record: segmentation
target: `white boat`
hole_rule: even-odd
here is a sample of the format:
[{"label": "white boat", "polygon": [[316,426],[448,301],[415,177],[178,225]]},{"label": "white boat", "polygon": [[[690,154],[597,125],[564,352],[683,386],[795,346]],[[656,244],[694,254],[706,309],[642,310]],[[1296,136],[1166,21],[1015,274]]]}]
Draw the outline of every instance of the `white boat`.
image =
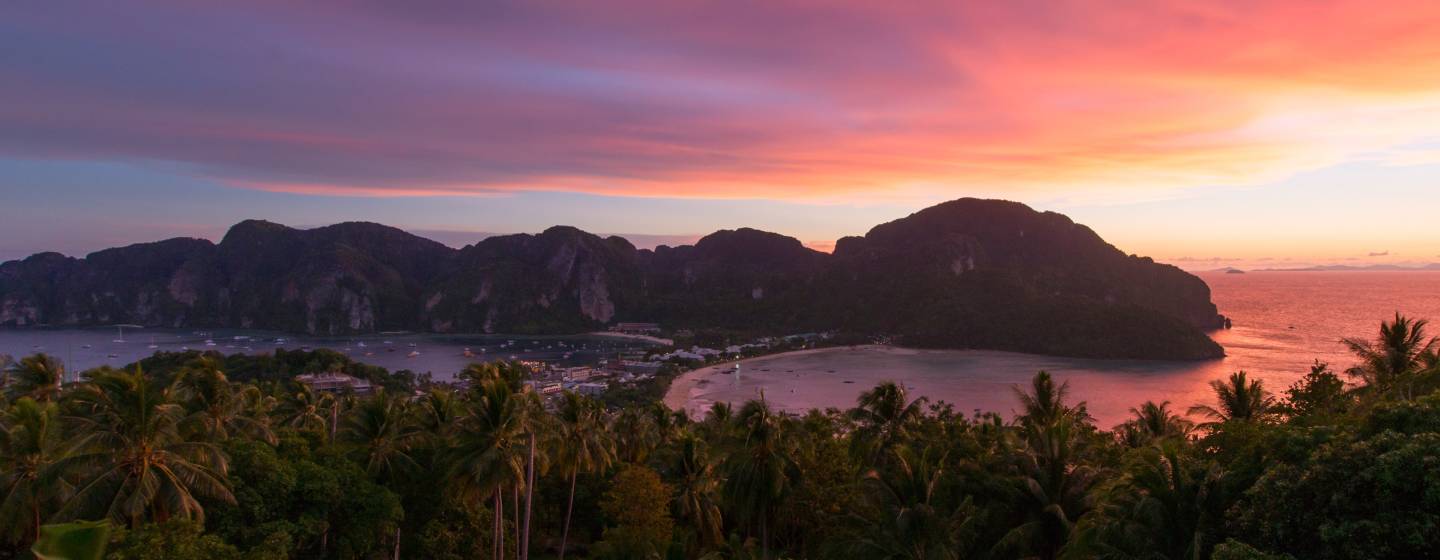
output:
[{"label": "white boat", "polygon": [[206,340],[205,341],[205,345],[208,347],[213,347],[217,345],[213,340],[208,339]]},{"label": "white boat", "polygon": [[407,354],[406,358],[414,358],[419,356],[420,352],[416,351],[412,351]]}]

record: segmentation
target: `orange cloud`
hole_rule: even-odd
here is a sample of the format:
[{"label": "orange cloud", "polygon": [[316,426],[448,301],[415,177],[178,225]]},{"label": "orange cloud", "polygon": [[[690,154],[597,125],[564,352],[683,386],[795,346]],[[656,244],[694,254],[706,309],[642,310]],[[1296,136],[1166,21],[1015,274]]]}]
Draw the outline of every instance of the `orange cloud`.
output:
[{"label": "orange cloud", "polygon": [[[184,59],[185,48],[100,52],[122,63],[174,64],[182,84],[153,82],[151,73],[74,73],[102,83],[56,82],[52,72],[18,68],[9,93],[0,93],[0,119],[28,141],[2,143],[28,152],[184,162],[236,186],[272,191],[353,196],[467,196],[538,190],[625,196],[782,199],[816,201],[914,201],[970,195],[1063,194],[1067,196],[1133,199],[1190,187],[1258,183],[1353,159],[1430,161],[1406,147],[1432,139],[1440,126],[1440,4],[1429,2],[1185,2],[995,2],[698,4],[635,0],[622,7],[536,3],[499,14],[487,12],[404,13],[263,3],[240,14],[191,7],[182,10],[197,30],[224,30],[237,18],[273,24],[273,56],[233,50],[219,42],[222,32],[188,34],[186,46],[211,58]],[[144,44],[154,38],[96,15],[94,26],[76,28],[119,44]],[[21,22],[39,29],[48,19],[21,15]]]}]

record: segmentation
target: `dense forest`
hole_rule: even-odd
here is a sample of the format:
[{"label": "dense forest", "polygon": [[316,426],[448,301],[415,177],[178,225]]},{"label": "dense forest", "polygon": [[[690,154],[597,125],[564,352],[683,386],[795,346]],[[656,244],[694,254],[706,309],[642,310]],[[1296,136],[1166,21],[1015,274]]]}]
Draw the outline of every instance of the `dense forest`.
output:
[{"label": "dense forest", "polygon": [[[45,354],[26,357],[7,368],[0,436],[0,527],[7,557],[29,557],[32,546],[49,551],[77,525],[105,535],[106,557],[120,559],[437,558],[635,558],[696,559],[807,558],[942,559],[1083,558],[1352,559],[1433,557],[1440,548],[1440,358],[1423,322],[1396,315],[1373,339],[1345,341],[1357,356],[1354,367],[1318,363],[1291,387],[1269,387],[1241,372],[1213,381],[1214,399],[1203,403],[1137,402],[1130,421],[1102,427],[1045,371],[1016,391],[1017,415],[967,415],[886,382],[863,393],[852,409],[781,415],[762,400],[714,407],[704,418],[688,418],[657,403],[617,407],[568,392],[548,403],[522,383],[528,372],[516,363],[473,364],[452,388],[349,362],[334,354],[292,352],[260,357],[166,353],[122,369],[101,368],[69,375]],[[371,396],[317,393],[291,380],[297,373],[338,369],[372,380],[384,388]]]}]

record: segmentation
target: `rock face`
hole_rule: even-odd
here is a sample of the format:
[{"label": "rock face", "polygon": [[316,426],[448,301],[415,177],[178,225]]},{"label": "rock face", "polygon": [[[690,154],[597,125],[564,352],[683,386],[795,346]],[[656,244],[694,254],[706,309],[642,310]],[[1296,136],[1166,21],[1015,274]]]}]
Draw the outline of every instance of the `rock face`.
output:
[{"label": "rock face", "polygon": [[258,220],[234,225],[219,244],[197,239],[176,239],[101,251],[79,260],[48,252],[0,265],[0,326],[135,323],[154,326],[263,328],[317,334],[363,333],[387,330],[450,332],[556,333],[586,331],[617,321],[653,321],[677,328],[720,328],[758,334],[837,329],[894,336],[913,346],[999,349],[1086,357],[1196,359],[1220,356],[1222,350],[1201,332],[1224,324],[1203,281],[1178,269],[1118,251],[1087,228],[1055,213],[1040,213],[1013,202],[961,198],[874,228],[864,236],[840,239],[833,255],[810,250],[793,238],[752,229],[722,230],[687,246],[639,250],[621,237],[602,238],[571,227],[553,227],[539,234],[492,237],[458,250],[383,225],[353,222],[304,231]]}]

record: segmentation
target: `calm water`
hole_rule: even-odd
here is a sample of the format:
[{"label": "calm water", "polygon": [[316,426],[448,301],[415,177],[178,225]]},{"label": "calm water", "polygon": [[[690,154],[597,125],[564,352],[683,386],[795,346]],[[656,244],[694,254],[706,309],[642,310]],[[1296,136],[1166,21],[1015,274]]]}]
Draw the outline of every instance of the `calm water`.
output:
[{"label": "calm water", "polygon": [[[1129,408],[1149,399],[1171,401],[1181,408],[1209,399],[1208,381],[1242,369],[1263,380],[1272,391],[1284,390],[1318,358],[1342,369],[1353,362],[1338,341],[1344,337],[1369,337],[1396,311],[1440,322],[1440,272],[1275,272],[1238,275],[1204,273],[1220,311],[1233,319],[1235,328],[1214,335],[1227,350],[1226,359],[1202,362],[1104,361],[1066,359],[997,352],[878,350],[776,356],[749,363],[738,382],[732,375],[718,375],[690,390],[687,408],[701,411],[714,401],[742,401],[763,391],[775,405],[795,412],[813,407],[850,407],[859,392],[886,378],[903,382],[915,393],[956,404],[960,410],[982,409],[1007,413],[1014,408],[1011,386],[1026,382],[1036,370],[1045,369],[1070,382],[1074,397],[1088,402],[1094,415],[1106,426],[1124,419]],[[287,338],[284,348],[327,347],[382,367],[433,373],[437,379],[447,379],[471,361],[462,354],[467,346],[484,360],[513,356],[566,363],[587,363],[641,343],[597,337],[446,336],[414,334],[347,338]],[[17,357],[43,351],[61,357],[74,371],[103,364],[124,365],[158,350],[211,349],[227,352],[265,352],[273,350],[278,333],[222,330],[207,334],[157,329],[126,330],[124,343],[116,343],[116,329],[18,330],[0,330],[0,351]],[[205,346],[207,337],[217,346]]]},{"label": "calm water", "polygon": [[[421,373],[429,372],[438,380],[447,380],[471,362],[511,358],[546,361],[566,365],[590,364],[630,348],[643,348],[644,344],[624,339],[596,336],[521,337],[515,336],[398,334],[351,337],[298,337],[274,332],[246,330],[218,330],[207,332],[166,329],[124,329],[123,343],[116,328],[87,329],[0,329],[0,353],[17,357],[43,352],[59,357],[72,372],[102,365],[118,366],[131,363],[159,351],[213,350],[225,353],[266,353],[276,349],[327,348],[342,352],[356,360],[396,370],[407,369]],[[474,357],[464,356],[465,348],[471,349]]]},{"label": "calm water", "polygon": [[1278,393],[1306,373],[1316,358],[1328,362],[1339,371],[1354,362],[1339,342],[1342,337],[1372,337],[1381,322],[1398,311],[1416,317],[1440,318],[1440,272],[1279,272],[1238,274],[1201,274],[1212,287],[1214,301],[1234,322],[1234,328],[1214,335],[1227,352],[1225,359],[1201,362],[1109,361],[1067,359],[998,352],[952,351],[918,351],[899,349],[840,350],[765,358],[747,363],[739,381],[732,375],[715,375],[688,391],[687,408],[697,414],[716,401],[739,402],[764,392],[767,399],[782,408],[796,412],[815,407],[850,407],[859,392],[886,378],[902,382],[914,393],[954,404],[963,412],[978,408],[1008,414],[1016,406],[1011,387],[1025,383],[1040,368],[1070,382],[1072,397],[1086,402],[1103,427],[1124,420],[1129,408],[1147,400],[1170,400],[1180,409],[1211,399],[1207,381],[1244,369]]}]

